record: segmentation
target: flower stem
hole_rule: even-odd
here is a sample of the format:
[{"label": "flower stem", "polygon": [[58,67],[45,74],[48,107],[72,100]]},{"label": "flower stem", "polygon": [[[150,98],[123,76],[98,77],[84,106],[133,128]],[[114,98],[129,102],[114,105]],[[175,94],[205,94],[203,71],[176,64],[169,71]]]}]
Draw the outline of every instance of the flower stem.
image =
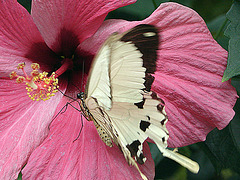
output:
[{"label": "flower stem", "polygon": [[152,0],[152,2],[154,6],[154,7],[156,10],[158,6],[157,5],[155,1],[156,0]]},{"label": "flower stem", "polygon": [[228,19],[226,18],[222,25],[219,29],[214,37],[215,40],[217,40],[222,32],[228,21]]}]

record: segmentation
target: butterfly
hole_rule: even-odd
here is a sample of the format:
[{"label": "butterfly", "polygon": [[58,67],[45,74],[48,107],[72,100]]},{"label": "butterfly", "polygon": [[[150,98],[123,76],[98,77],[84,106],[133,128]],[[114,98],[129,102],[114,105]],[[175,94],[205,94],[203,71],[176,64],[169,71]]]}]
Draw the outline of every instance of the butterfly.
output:
[{"label": "butterfly", "polygon": [[93,121],[99,135],[104,143],[108,146],[112,147],[114,142],[120,148],[125,158],[129,164],[135,166],[143,179],[147,179],[145,175],[139,169],[138,164],[143,164],[146,160],[143,151],[143,142],[149,138],[155,142],[157,146],[164,156],[169,158],[179,163],[196,174],[199,170],[199,164],[180,154],[167,148],[167,142],[169,135],[166,125],[168,118],[165,109],[165,102],[153,91],[151,91],[151,87],[154,80],[154,73],[156,69],[157,52],[159,48],[159,32],[157,27],[147,24],[141,24],[121,34],[117,33],[112,34],[103,44],[93,61],[85,89],[85,93],[79,93],[78,96],[84,116],[90,121]]}]

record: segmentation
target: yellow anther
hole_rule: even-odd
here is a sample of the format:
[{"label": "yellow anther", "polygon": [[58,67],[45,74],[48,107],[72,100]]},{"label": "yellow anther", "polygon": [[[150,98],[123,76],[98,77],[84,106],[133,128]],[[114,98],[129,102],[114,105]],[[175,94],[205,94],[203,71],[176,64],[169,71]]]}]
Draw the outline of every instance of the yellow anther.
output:
[{"label": "yellow anther", "polygon": [[32,63],[31,66],[32,69],[35,70],[39,69],[40,67],[41,66],[37,63]]},{"label": "yellow anther", "polygon": [[25,65],[25,63],[19,63],[17,67],[18,71],[20,69],[23,69]]},{"label": "yellow anther", "polygon": [[54,89],[58,88],[58,79],[54,76],[56,76],[55,73],[52,73],[52,75],[48,77],[48,73],[46,72],[39,73],[38,69],[40,68],[39,64],[35,63],[34,62],[31,66],[33,70],[31,73],[31,76],[28,76],[26,72],[24,70],[25,63],[20,63],[17,68],[22,70],[25,76],[26,77],[20,76],[19,77],[15,71],[14,73],[14,71],[10,73],[10,78],[17,77],[16,79],[17,83],[21,83],[23,82],[28,86],[26,87],[27,95],[33,100],[38,100],[36,101],[43,100],[47,100],[57,91]]},{"label": "yellow anther", "polygon": [[44,82],[47,84],[49,84],[51,79],[44,79]]},{"label": "yellow anther", "polygon": [[10,76],[10,80],[11,79],[17,76],[17,73],[14,71],[12,71],[9,76]]},{"label": "yellow anther", "polygon": [[39,74],[38,70],[33,70],[31,73],[32,76],[38,76]]},{"label": "yellow anther", "polygon": [[18,83],[22,83],[25,79],[26,78],[22,76],[18,76],[20,77],[17,77],[16,82]]}]

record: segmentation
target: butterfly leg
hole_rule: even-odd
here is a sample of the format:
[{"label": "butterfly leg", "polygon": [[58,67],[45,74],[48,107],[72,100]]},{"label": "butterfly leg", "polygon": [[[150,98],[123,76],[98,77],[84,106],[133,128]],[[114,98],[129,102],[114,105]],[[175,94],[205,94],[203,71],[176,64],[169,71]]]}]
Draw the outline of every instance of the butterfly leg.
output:
[{"label": "butterfly leg", "polygon": [[70,103],[76,102],[75,101],[79,103],[79,102],[76,100],[72,100],[71,102],[67,102],[66,105],[64,105],[61,109],[53,118],[48,126],[48,129],[50,129],[50,127],[53,121],[57,118],[60,113],[62,114],[62,113],[66,112],[68,105],[69,105],[75,109],[80,112],[82,112],[82,110],[80,104],[79,104],[80,108],[80,109],[77,108]]},{"label": "butterfly leg", "polygon": [[83,123],[82,114],[81,116],[81,125],[82,125],[79,133],[77,137],[73,142],[75,142],[79,137],[82,131],[83,127]]}]

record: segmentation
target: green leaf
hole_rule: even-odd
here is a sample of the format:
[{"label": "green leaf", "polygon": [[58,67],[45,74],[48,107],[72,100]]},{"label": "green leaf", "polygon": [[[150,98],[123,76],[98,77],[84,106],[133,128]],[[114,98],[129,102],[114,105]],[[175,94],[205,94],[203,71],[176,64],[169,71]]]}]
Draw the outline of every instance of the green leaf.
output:
[{"label": "green leaf", "polygon": [[[240,101],[239,98],[234,108],[235,112],[236,112],[235,116],[231,122],[229,126],[233,141],[233,142],[239,153],[238,156],[240,156]],[[238,80],[238,84],[239,86],[239,82]],[[239,168],[240,170],[240,167]]]},{"label": "green leaf", "polygon": [[21,170],[18,176],[17,180],[22,180],[22,175]]},{"label": "green leaf", "polygon": [[233,87],[237,90],[238,95],[240,95],[240,76],[235,76],[237,77],[234,77],[231,79],[231,83]]},{"label": "green leaf", "polygon": [[207,25],[214,38],[223,48],[227,50],[228,46],[229,38],[225,37],[223,31],[225,30],[227,26],[226,24],[229,24],[229,21],[226,22],[227,18],[226,20],[226,17],[225,14],[221,15],[217,17],[211,21],[207,23]]},{"label": "green leaf", "polygon": [[216,0],[204,0],[198,1],[200,0],[194,0],[192,5],[191,8],[197,11],[202,18],[203,18],[205,22],[208,22],[214,19],[218,16],[224,14],[228,11],[232,4],[232,0],[226,0],[222,1]]},{"label": "green leaf", "polygon": [[240,174],[240,134],[239,136],[240,128],[240,100],[238,100],[234,108],[236,114],[232,121],[231,122],[227,127],[220,131],[216,129],[209,133],[205,142],[199,143],[198,142],[199,145],[204,151],[212,162],[218,174],[224,168],[229,168]]},{"label": "green leaf", "polygon": [[228,61],[227,68],[224,73],[222,81],[226,81],[235,76],[240,75],[240,2],[235,0],[232,6],[227,14],[227,18],[229,19],[230,23],[228,27],[225,32],[225,35],[230,38],[229,45],[228,49],[229,49]]},{"label": "green leaf", "polygon": [[[155,9],[154,4],[149,0],[150,1],[142,0],[138,0],[136,3],[126,6],[119,8],[111,12],[107,15],[106,19],[123,19],[132,21],[135,20],[142,20],[146,18],[151,15],[151,14]],[[157,0],[156,3],[157,6],[161,5],[159,4],[166,1],[167,0]]]},{"label": "green leaf", "polygon": [[27,10],[30,14],[31,8],[31,4],[32,0],[18,0],[19,3],[26,9],[27,9]]},{"label": "green leaf", "polygon": [[215,171],[213,166],[211,162],[204,152],[200,149],[198,145],[194,144],[190,147],[194,147],[194,150],[192,152],[191,159],[195,161],[199,164],[200,168],[199,172],[196,174],[193,173],[189,171],[187,173],[187,179],[190,180],[196,180],[213,179],[215,175]]},{"label": "green leaf", "polygon": [[151,154],[154,161],[156,167],[160,162],[162,160],[163,160],[164,157],[162,155],[162,153],[161,153],[156,145],[157,144],[152,143],[148,143],[150,148]]}]

